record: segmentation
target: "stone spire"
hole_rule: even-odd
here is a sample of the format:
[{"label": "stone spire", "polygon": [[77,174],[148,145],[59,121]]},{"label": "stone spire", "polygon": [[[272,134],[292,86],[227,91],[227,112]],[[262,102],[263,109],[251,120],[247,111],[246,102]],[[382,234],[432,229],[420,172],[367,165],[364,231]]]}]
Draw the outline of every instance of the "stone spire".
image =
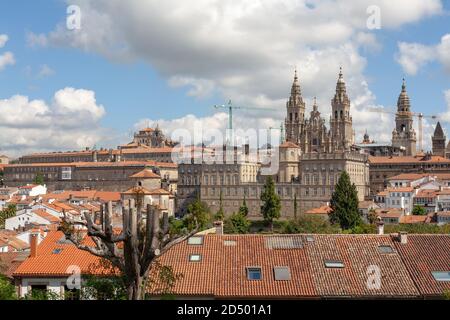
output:
[{"label": "stone spire", "polygon": [[401,93],[400,93],[397,104],[398,112],[410,112],[410,100],[406,90],[406,83],[404,78],[403,77],[402,88]]},{"label": "stone spire", "polygon": [[446,138],[443,131],[439,121],[437,123],[434,133],[432,137],[432,146],[433,154],[436,155],[444,157],[446,156]]},{"label": "stone spire", "polygon": [[291,89],[291,96],[301,96],[301,88],[299,82],[297,71],[297,69],[295,69],[294,80]]},{"label": "stone spire", "polygon": [[434,133],[434,137],[444,137],[444,133],[442,128],[439,121],[438,123],[437,121],[437,123]]},{"label": "stone spire", "polygon": [[315,95],[313,102],[313,111],[316,112],[318,111],[317,99]]},{"label": "stone spire", "polygon": [[343,77],[342,67],[340,67],[340,70],[337,82],[336,88],[336,92],[334,98],[335,101],[338,102],[343,103],[349,101],[346,90],[346,85],[345,81]]}]

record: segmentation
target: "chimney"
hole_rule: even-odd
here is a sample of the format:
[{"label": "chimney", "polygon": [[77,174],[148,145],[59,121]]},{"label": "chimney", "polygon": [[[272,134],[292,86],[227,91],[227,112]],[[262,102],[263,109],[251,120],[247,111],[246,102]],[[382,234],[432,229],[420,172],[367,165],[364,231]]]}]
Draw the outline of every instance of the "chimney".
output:
[{"label": "chimney", "polygon": [[223,235],[224,231],[223,233],[223,221],[216,221],[215,223],[216,235]]},{"label": "chimney", "polygon": [[39,236],[40,233],[37,231],[30,230],[30,257],[32,258],[37,257],[38,252]]},{"label": "chimney", "polygon": [[403,231],[399,233],[400,241],[401,244],[407,244],[408,239],[407,238],[408,233]]},{"label": "chimney", "polygon": [[377,234],[380,235],[384,235],[384,223],[381,217],[379,216],[378,215],[376,224],[377,226]]}]

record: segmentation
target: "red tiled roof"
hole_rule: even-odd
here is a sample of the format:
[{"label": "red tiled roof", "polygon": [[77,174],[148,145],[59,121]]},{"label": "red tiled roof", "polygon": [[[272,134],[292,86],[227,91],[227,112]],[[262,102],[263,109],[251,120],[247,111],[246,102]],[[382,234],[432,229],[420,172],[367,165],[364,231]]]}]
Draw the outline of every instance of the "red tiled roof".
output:
[{"label": "red tiled roof", "polygon": [[278,147],[280,148],[298,148],[300,147],[296,144],[292,142],[286,141],[288,142],[285,142]]},{"label": "red tiled roof", "polygon": [[153,170],[147,169],[145,169],[141,171],[130,176],[130,178],[137,178],[154,179],[160,179],[161,177],[157,174],[152,171]]},{"label": "red tiled roof", "polygon": [[311,209],[306,211],[305,214],[320,214],[324,215],[327,214],[327,215],[331,213],[332,209],[330,206],[326,205],[320,207]]},{"label": "red tiled roof", "polygon": [[42,218],[52,223],[57,223],[61,222],[61,219],[50,214],[44,210],[42,209],[35,209],[37,210],[33,210],[32,212]]},{"label": "red tiled roof", "polygon": [[412,187],[398,187],[394,188],[388,188],[387,191],[390,192],[410,192],[414,191],[414,188]]},{"label": "red tiled roof", "polygon": [[409,234],[407,237],[407,242],[405,245],[395,240],[395,245],[402,257],[403,261],[416,285],[422,295],[431,296],[442,296],[445,290],[450,290],[450,282],[439,282],[434,279],[431,272],[438,271],[443,271],[450,272],[450,235],[423,235]]},{"label": "red tiled roof", "polygon": [[12,276],[15,271],[22,262],[28,257],[29,253],[30,252],[9,252],[5,253],[0,253],[0,274],[2,274],[8,278],[12,278]]},{"label": "red tiled roof", "polygon": [[450,160],[439,156],[432,156],[429,158],[420,155],[418,156],[395,156],[391,157],[387,156],[369,156],[369,163],[374,164],[382,164],[403,163],[449,163],[450,165]]},{"label": "red tiled roof", "polygon": [[[273,297],[312,297],[316,295],[311,277],[305,250],[301,248],[295,249],[271,249],[266,246],[266,239],[271,236],[251,235],[230,235],[222,236],[206,235],[204,239],[204,244],[200,246],[196,245],[188,245],[186,241],[177,245],[163,255],[159,260],[163,265],[172,266],[174,273],[180,273],[184,276],[175,283],[174,293],[183,296],[211,296],[228,298],[239,297],[257,298],[262,297],[268,298]],[[291,280],[287,281],[274,281],[273,270],[274,266],[290,266]],[[258,266],[262,268],[262,280],[247,280],[246,267]],[[202,257],[200,262],[189,262],[190,254],[200,254]],[[235,245],[226,246],[224,241],[234,241]],[[299,236],[280,236],[290,238],[302,238]]]},{"label": "red tiled roof", "polygon": [[[386,254],[379,252],[379,246],[389,246],[394,247],[391,238],[387,235],[313,235],[315,241],[306,243],[306,248],[311,267],[314,283],[320,296],[338,296],[360,297],[369,296],[373,297],[380,296],[417,296],[418,292],[409,276],[400,256],[396,253]],[[369,266],[379,266],[382,277],[382,282],[379,290],[369,289],[367,285],[367,274]],[[325,260],[335,260],[344,262],[344,268],[325,268]]]},{"label": "red tiled roof", "polygon": [[428,223],[431,222],[431,217],[430,217],[426,215],[421,216],[417,215],[405,215],[401,217],[400,216],[399,223],[404,224],[424,223]]},{"label": "red tiled roof", "polygon": [[403,173],[398,175],[388,178],[388,180],[416,180],[425,177],[435,177],[438,179],[442,180],[446,180],[450,179],[450,173]]},{"label": "red tiled roof", "polygon": [[[101,259],[85,251],[77,249],[75,245],[60,241],[64,239],[63,233],[59,231],[53,231],[48,233],[47,237],[39,244],[36,257],[29,257],[18,267],[14,273],[15,277],[33,276],[38,277],[61,277],[68,276],[73,273],[67,267],[75,265],[81,268],[81,274],[94,274],[103,275],[105,270],[100,267],[100,263]],[[59,253],[55,254],[54,249],[62,249]],[[93,244],[92,241],[88,241],[87,244]]]}]

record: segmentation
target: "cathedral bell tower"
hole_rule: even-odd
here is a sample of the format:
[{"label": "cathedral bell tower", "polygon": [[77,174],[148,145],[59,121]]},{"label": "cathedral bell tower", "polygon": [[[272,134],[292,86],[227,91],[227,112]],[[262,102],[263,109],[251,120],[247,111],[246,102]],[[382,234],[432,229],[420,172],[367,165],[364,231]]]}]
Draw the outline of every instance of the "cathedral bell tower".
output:
[{"label": "cathedral bell tower", "polygon": [[332,111],[330,122],[331,131],[336,148],[343,151],[350,149],[354,142],[353,139],[352,118],[350,114],[350,102],[346,90],[346,85],[343,76],[342,69],[341,67],[336,87],[336,92],[334,97],[331,101]]},{"label": "cathedral bell tower", "polygon": [[286,141],[291,142],[298,144],[303,130],[303,126],[305,111],[305,104],[303,100],[300,86],[297,74],[297,70],[295,70],[294,80],[291,89],[291,94],[289,99],[286,104],[287,108],[287,116],[285,120],[286,136]]},{"label": "cathedral bell tower", "polygon": [[413,115],[411,111],[410,100],[407,93],[406,88],[405,80],[403,78],[402,90],[399,96],[397,104],[397,111],[395,119],[396,127],[393,131],[392,136],[392,146],[404,149],[404,154],[407,156],[416,156],[416,134],[413,128]]}]

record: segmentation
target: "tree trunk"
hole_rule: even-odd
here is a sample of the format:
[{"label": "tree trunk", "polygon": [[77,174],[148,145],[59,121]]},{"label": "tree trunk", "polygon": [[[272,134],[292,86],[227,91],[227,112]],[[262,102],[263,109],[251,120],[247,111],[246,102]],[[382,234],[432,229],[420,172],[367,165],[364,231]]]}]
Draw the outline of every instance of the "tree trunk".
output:
[{"label": "tree trunk", "polygon": [[127,288],[128,300],[143,300],[143,288],[142,286],[143,282],[141,277],[136,277],[135,280],[129,283]]}]

